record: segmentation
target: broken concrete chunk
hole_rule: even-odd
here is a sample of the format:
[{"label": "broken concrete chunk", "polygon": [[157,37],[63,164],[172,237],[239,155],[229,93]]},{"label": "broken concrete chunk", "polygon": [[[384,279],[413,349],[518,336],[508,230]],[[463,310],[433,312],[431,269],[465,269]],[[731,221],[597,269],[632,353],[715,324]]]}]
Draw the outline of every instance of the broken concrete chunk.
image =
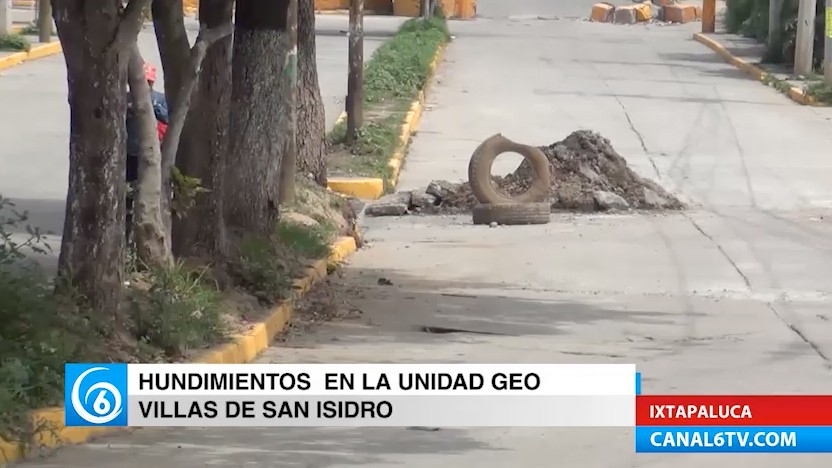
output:
[{"label": "broken concrete chunk", "polygon": [[426,193],[433,195],[441,200],[447,198],[455,189],[458,185],[444,180],[436,180],[431,182],[426,189]]},{"label": "broken concrete chunk", "polygon": [[672,4],[663,7],[663,17],[664,21],[676,23],[687,23],[696,20],[697,16],[696,7],[692,5]]},{"label": "broken concrete chunk", "polygon": [[597,205],[600,210],[625,210],[629,209],[629,204],[624,198],[612,192],[598,190],[593,192],[593,197]]},{"label": "broken concrete chunk", "polygon": [[368,206],[365,210],[366,216],[401,216],[407,214],[411,199],[411,192],[405,191],[387,195],[385,195]]},{"label": "broken concrete chunk", "polygon": [[612,4],[608,3],[597,3],[592,7],[590,20],[594,22],[611,22],[615,8]]},{"label": "broken concrete chunk", "polygon": [[437,201],[437,197],[434,195],[429,193],[425,190],[415,190],[411,192],[411,204],[413,207],[420,208],[433,207]]},{"label": "broken concrete chunk", "polygon": [[634,11],[635,9],[636,20],[640,22],[644,22],[649,21],[653,18],[653,12],[652,7],[650,3],[640,3],[633,6]]},{"label": "broken concrete chunk", "polygon": [[614,23],[621,24],[633,24],[637,22],[636,11],[634,7],[629,5],[616,8],[614,12]]},{"label": "broken concrete chunk", "polygon": [[383,216],[402,216],[408,213],[408,209],[407,205],[401,204],[374,204],[366,207],[365,214],[368,216],[376,217]]},{"label": "broken concrete chunk", "polygon": [[578,169],[579,173],[585,177],[592,182],[598,182],[601,178],[600,176],[593,168],[586,164],[580,164]]},{"label": "broken concrete chunk", "polygon": [[659,195],[654,191],[650,189],[645,187],[643,188],[644,200],[645,205],[649,207],[662,208],[666,207],[669,203],[667,200]]}]

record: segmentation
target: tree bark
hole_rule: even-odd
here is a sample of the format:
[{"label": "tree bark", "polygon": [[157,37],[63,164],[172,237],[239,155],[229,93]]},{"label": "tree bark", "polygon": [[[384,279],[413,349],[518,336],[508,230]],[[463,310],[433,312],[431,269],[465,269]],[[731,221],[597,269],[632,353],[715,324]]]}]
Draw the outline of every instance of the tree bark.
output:
[{"label": "tree bark", "polygon": [[125,233],[126,111],[126,75],[129,46],[136,41],[143,15],[149,5],[149,0],[133,0],[124,8],[122,0],[98,0],[94,5],[83,0],[52,0],[53,12],[67,67],[68,101],[70,107],[69,174],[66,214],[59,258],[59,276],[66,279],[84,299],[91,312],[112,318],[119,309],[122,297],[125,254]]},{"label": "tree bark", "polygon": [[297,105],[298,83],[297,79],[298,73],[298,58],[297,54],[298,46],[297,28],[298,24],[298,0],[289,0],[287,27],[289,38],[289,50],[285,63],[283,77],[287,80],[286,87],[287,96],[286,101],[289,111],[287,116],[289,120],[287,127],[288,137],[285,142],[285,147],[281,165],[279,192],[279,203],[293,203],[295,194],[295,181],[298,145],[297,138]]},{"label": "tree bark", "polygon": [[131,92],[133,111],[139,123],[139,133],[140,145],[137,188],[134,210],[136,252],[139,259],[145,266],[152,268],[168,268],[173,264],[169,237],[164,222],[162,198],[162,177],[161,152],[157,132],[157,125],[152,106],[150,91],[143,69],[144,61],[139,51],[138,44],[134,43],[131,47],[128,68],[128,80]]},{"label": "tree bark", "polygon": [[[173,218],[174,253],[181,256],[205,255],[216,260],[225,254],[225,234],[222,205],[223,197],[223,178],[228,140],[229,110],[231,86],[231,56],[232,39],[230,35],[218,40],[208,48],[205,56],[193,106],[189,113],[177,154],[176,165],[182,174],[200,179],[201,186],[208,191],[197,195],[192,209]],[[217,28],[233,21],[233,0],[201,0],[199,6],[201,28]]]},{"label": "tree bark", "polygon": [[225,172],[224,201],[225,216],[228,227],[254,234],[268,235],[273,232],[278,215],[281,163],[289,141],[293,136],[290,114],[294,109],[290,102],[290,95],[284,75],[291,70],[286,66],[290,56],[290,35],[288,30],[289,0],[237,0],[236,19],[233,45],[232,68],[232,86],[230,120],[230,160]]},{"label": "tree bark", "polygon": [[[183,77],[187,72],[190,54],[190,45],[184,23],[183,0],[152,0],[152,12],[154,28],[159,50],[164,77],[164,90],[169,106],[177,100]],[[171,108],[170,113],[175,109]]]},{"label": "tree bark", "polygon": [[298,72],[299,78],[297,104],[297,170],[303,177],[309,177],[322,186],[327,186],[326,152],[326,128],[325,112],[320,89],[317,71],[314,0],[298,0]]}]

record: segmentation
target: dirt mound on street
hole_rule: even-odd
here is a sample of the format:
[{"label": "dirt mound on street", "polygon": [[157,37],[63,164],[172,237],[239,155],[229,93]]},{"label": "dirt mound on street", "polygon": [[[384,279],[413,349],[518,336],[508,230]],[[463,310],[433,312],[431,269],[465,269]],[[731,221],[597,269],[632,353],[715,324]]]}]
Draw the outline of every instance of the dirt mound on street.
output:
[{"label": "dirt mound on street", "polygon": [[[625,159],[615,151],[608,140],[596,132],[581,130],[573,133],[563,140],[540,148],[549,159],[552,183],[550,198],[553,211],[579,211],[584,212],[634,209],[647,210],[681,210],[685,206],[674,196],[652,181],[641,177],[629,168]],[[393,194],[382,198],[368,208],[367,214],[371,216],[400,215],[413,212],[426,214],[439,213],[451,214],[470,211],[477,202],[468,183],[452,183],[445,181],[434,181],[424,190]],[[533,175],[532,165],[524,160],[514,172],[504,177],[492,177],[495,186],[504,193],[515,194],[525,190],[530,185]],[[398,208],[390,211],[388,203],[395,203]]]}]

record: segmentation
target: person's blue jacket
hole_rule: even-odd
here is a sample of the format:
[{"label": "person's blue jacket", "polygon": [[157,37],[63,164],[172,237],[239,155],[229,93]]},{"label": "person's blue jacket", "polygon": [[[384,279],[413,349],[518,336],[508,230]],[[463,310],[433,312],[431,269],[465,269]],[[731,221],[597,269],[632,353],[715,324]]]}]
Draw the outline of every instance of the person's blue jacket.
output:
[{"label": "person's blue jacket", "polygon": [[[132,106],[128,107],[126,124],[127,134],[127,153],[128,157],[138,157],[140,150],[140,144],[138,128],[138,122],[132,109]],[[151,99],[156,120],[165,124],[169,124],[168,108],[165,96],[163,93],[151,89]],[[128,94],[128,102],[132,102],[132,97]]]}]

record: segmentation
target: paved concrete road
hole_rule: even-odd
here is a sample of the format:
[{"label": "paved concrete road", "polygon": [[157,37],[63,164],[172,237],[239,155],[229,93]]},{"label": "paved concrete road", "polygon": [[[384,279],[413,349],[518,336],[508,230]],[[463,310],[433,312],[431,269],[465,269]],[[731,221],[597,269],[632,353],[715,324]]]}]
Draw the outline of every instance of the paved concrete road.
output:
[{"label": "paved concrete road", "polygon": [[[57,55],[23,65],[3,72],[0,76],[0,100],[2,107],[0,114],[0,194],[14,200],[22,210],[29,210],[31,223],[47,232],[60,233],[62,229],[66,198],[68,165],[69,111],[66,95],[66,74],[63,56]],[[347,17],[326,15],[318,17],[317,63],[328,128],[332,126],[343,109],[347,78]],[[369,59],[377,47],[397,30],[405,18],[387,17],[368,17],[365,22],[365,58]],[[160,60],[152,27],[146,26],[140,35],[140,46],[146,60],[157,65],[161,76],[156,88],[163,91]],[[198,24],[190,19],[186,24],[193,42],[198,31]],[[54,246],[61,244],[57,236],[48,236],[49,242]],[[46,264],[54,263],[57,258],[51,258]]]},{"label": "paved concrete road", "polygon": [[[625,27],[570,21],[511,19],[506,16],[453,24],[455,36],[405,168],[403,183],[414,188],[433,178],[463,178],[468,155],[485,136],[498,132],[527,143],[552,143],[577,128],[599,129],[642,175],[655,178],[690,201],[693,208],[682,214],[556,215],[548,226],[487,228],[471,226],[469,217],[422,217],[365,220],[370,247],[354,256],[342,280],[363,318],[328,324],[284,347],[269,349],[262,362],[636,362],[643,373],[645,393],[831,393],[829,359],[832,355],[830,181],[830,110],[796,106],[774,91],[748,79],[689,38],[695,27]],[[122,468],[153,466],[204,467],[433,467],[438,466],[627,468],[724,466],[766,468],[821,468],[830,464],[826,455],[634,455],[632,430],[492,428],[417,432],[400,429],[257,429],[143,430],[60,451],[55,457],[25,465],[43,468],[79,466]],[[496,333],[426,334],[417,330],[425,324]],[[548,2],[515,1],[511,11],[559,11]],[[391,279],[393,286],[378,286],[378,277]],[[578,2],[562,2],[566,10]]]}]

